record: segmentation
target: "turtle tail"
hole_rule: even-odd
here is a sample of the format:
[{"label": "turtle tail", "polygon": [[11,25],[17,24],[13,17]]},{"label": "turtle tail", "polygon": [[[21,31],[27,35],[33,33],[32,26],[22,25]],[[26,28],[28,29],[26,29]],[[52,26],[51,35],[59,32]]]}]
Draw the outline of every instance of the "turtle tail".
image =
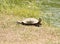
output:
[{"label": "turtle tail", "polygon": [[18,24],[19,24],[23,23],[20,21],[15,22]]}]

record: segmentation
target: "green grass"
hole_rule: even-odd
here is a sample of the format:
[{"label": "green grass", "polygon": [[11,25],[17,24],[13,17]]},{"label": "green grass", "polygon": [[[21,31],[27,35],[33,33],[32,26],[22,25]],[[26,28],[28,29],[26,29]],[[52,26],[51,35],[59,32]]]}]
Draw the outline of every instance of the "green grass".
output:
[{"label": "green grass", "polygon": [[[11,13],[18,16],[23,17],[34,17],[38,18],[37,17],[39,18],[40,14],[39,6],[38,8],[37,5],[34,5],[37,3],[33,2],[25,1],[15,0],[17,1],[13,0],[14,1],[10,0],[12,1],[6,0],[2,0],[1,4],[0,5],[0,11],[5,12],[8,14],[12,14]],[[33,0],[33,1],[34,1],[35,0]],[[30,5],[30,3],[31,3],[31,4]],[[38,16],[36,16],[36,15],[37,15]]]}]

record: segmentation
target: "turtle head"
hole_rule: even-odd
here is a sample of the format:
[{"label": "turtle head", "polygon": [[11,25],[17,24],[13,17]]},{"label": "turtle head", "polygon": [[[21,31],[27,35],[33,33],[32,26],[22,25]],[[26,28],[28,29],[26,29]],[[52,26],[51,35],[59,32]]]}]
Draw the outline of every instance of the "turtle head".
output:
[{"label": "turtle head", "polygon": [[39,22],[35,25],[39,27],[41,24],[41,18],[39,18],[38,21]]},{"label": "turtle head", "polygon": [[40,26],[41,24],[41,18],[39,18],[38,23]]},{"label": "turtle head", "polygon": [[39,22],[41,22],[41,18],[39,18]]}]

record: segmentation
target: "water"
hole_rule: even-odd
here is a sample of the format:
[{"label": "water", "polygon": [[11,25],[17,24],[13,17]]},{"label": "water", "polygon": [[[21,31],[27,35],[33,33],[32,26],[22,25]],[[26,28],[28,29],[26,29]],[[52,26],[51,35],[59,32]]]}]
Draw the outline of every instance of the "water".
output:
[{"label": "water", "polygon": [[51,25],[56,27],[60,27],[60,0],[45,0],[47,1],[42,1],[41,5],[42,9],[44,12],[45,16],[42,16],[46,19],[44,20],[48,20],[46,22]]}]

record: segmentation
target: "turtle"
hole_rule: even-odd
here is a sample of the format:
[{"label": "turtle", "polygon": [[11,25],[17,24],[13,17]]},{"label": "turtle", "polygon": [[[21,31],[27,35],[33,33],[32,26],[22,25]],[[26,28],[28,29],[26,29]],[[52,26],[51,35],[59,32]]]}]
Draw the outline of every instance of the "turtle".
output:
[{"label": "turtle", "polygon": [[32,25],[39,26],[41,25],[41,18],[38,19],[34,18],[27,18],[21,21],[17,21],[18,24],[28,25]]}]

